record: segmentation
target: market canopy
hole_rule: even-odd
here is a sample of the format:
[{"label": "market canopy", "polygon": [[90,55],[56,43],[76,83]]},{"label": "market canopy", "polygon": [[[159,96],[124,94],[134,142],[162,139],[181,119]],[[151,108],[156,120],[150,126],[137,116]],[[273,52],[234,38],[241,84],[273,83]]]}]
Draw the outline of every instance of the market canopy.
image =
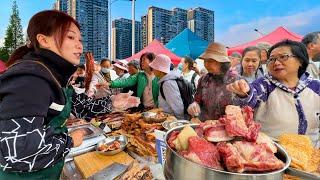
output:
[{"label": "market canopy", "polygon": [[168,49],[161,43],[157,40],[155,39],[147,46],[139,52],[128,58],[125,60],[130,61],[136,59],[140,59],[140,56],[145,53],[148,52],[152,52],[157,55],[160,54],[164,54],[168,56],[171,60],[174,65],[178,65],[180,63],[181,57],[178,56],[173,53]]},{"label": "market canopy", "polygon": [[288,39],[301,42],[300,41],[302,40],[302,36],[299,35],[289,31],[283,27],[281,26],[277,28],[277,29],[270,33],[260,38],[250,42],[233,47],[232,47],[228,49],[228,53],[229,55],[233,52],[237,52],[242,53],[242,52],[245,48],[249,46],[254,46],[258,44],[256,43],[263,42],[268,42],[273,45],[274,44],[281,41],[281,40]]},{"label": "market canopy", "polygon": [[166,44],[165,46],[172,52],[181,57],[184,56],[188,56],[195,60],[198,57],[202,54],[207,47],[209,43],[208,41],[203,40],[189,29],[187,28],[180,33]]},{"label": "market canopy", "polygon": [[4,72],[6,70],[6,66],[4,62],[1,60],[0,61],[0,73]]}]

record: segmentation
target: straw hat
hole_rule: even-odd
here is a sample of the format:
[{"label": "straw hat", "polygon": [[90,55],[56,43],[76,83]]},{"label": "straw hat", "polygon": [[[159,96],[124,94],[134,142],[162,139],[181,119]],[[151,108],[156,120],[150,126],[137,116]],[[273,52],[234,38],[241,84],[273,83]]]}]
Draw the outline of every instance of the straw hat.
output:
[{"label": "straw hat", "polygon": [[170,71],[171,59],[167,56],[163,54],[158,54],[160,55],[157,55],[153,61],[149,64],[150,67],[154,69],[168,74]]},{"label": "straw hat", "polygon": [[227,48],[223,45],[219,43],[215,42],[210,44],[209,45],[203,54],[201,54],[199,58],[202,59],[206,60],[210,59],[215,60],[222,63],[226,62],[230,62],[229,57],[228,59]]}]

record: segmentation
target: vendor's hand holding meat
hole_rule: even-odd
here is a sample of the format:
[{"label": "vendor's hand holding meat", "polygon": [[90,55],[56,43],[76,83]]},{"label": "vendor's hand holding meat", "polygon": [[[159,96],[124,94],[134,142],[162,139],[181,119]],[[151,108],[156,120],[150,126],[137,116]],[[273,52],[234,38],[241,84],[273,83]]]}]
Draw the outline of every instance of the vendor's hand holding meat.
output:
[{"label": "vendor's hand holding meat", "polygon": [[200,113],[201,112],[199,104],[196,102],[192,102],[194,103],[190,104],[187,110],[190,115],[193,116],[198,116]]},{"label": "vendor's hand holding meat", "polygon": [[85,136],[85,131],[81,129],[77,130],[76,130],[70,133],[70,137],[72,138],[73,142],[73,146],[76,147],[80,146],[82,144],[84,136]]},{"label": "vendor's hand holding meat", "polygon": [[240,97],[246,97],[248,92],[250,91],[250,88],[248,84],[245,80],[241,79],[242,80],[235,81],[235,82],[228,85],[227,86],[227,90],[228,90],[236,94]]}]

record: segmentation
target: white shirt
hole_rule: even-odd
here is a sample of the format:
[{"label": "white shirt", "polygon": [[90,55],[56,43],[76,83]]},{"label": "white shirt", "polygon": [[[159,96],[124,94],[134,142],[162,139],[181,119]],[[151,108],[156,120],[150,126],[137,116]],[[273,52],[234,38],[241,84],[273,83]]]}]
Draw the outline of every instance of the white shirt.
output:
[{"label": "white shirt", "polygon": [[155,77],[154,75],[149,75],[146,73],[145,73],[147,77],[148,81],[147,85],[144,90],[143,95],[143,105],[146,107],[154,107],[154,103],[152,91],[152,82]]},{"label": "white shirt", "polygon": [[314,79],[320,79],[320,64],[319,64],[320,62],[315,62],[311,60],[309,60],[309,63],[306,70]]},{"label": "white shirt", "polygon": [[[188,82],[193,83],[191,82],[192,78],[192,77],[195,72],[195,71],[192,70],[187,73],[183,73],[182,71],[182,75],[184,78],[184,80],[185,78]],[[200,76],[197,74],[194,81],[195,85],[196,89],[197,88],[199,79],[200,79]]]},{"label": "white shirt", "polygon": [[110,76],[112,81],[117,79],[118,77],[118,76],[114,70],[110,69],[109,73],[110,71]]}]

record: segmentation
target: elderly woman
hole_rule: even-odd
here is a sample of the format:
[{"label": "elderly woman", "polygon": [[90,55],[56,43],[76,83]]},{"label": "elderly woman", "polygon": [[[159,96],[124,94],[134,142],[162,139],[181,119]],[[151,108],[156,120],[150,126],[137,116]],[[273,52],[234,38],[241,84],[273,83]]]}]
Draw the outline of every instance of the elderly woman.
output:
[{"label": "elderly woman", "polygon": [[[133,76],[138,73],[140,68],[139,63],[139,61],[135,60],[133,60],[128,63],[128,73],[131,75],[128,77]],[[131,95],[136,96],[137,96],[137,84],[134,85],[129,87],[123,88],[123,93],[127,93],[127,92],[131,91],[134,93]]]},{"label": "elderly woman", "polygon": [[263,76],[263,73],[261,69],[259,69],[260,64],[261,60],[260,49],[254,46],[250,46],[246,48],[245,48],[242,54],[241,64],[237,67],[237,69],[242,78],[246,80],[246,81],[250,83],[259,78]]},{"label": "elderly woman", "polygon": [[111,88],[124,88],[133,86],[137,85],[137,96],[141,99],[142,105],[141,103],[141,108],[150,108],[157,107],[158,105],[159,86],[158,85],[159,78],[155,77],[153,70],[149,65],[154,59],[155,57],[156,56],[152,53],[149,52],[142,54],[140,58],[140,66],[142,70],[135,75],[128,77],[130,78],[112,81],[110,85]]},{"label": "elderly woman", "polygon": [[320,81],[311,78],[306,71],[308,64],[308,55],[305,46],[301,43],[289,40],[285,40],[274,45],[268,52],[269,58],[267,62],[267,66],[269,74],[257,80],[250,84],[243,80],[237,81],[227,86],[228,90],[237,94],[237,102],[241,105],[248,105],[255,109],[255,120],[261,123],[262,127],[262,131],[273,137],[277,138],[281,133],[290,133],[305,134],[309,136],[315,145],[319,146],[319,124],[320,102]]},{"label": "elderly woman", "polygon": [[211,43],[203,54],[198,58],[204,59],[204,65],[208,72],[209,73],[200,78],[195,96],[194,101],[188,108],[188,113],[192,116],[199,116],[200,114],[199,120],[203,121],[211,119],[217,119],[223,115],[227,105],[232,104],[232,94],[226,90],[226,85],[236,80],[236,75],[229,71],[230,65],[230,61],[227,55],[227,50],[225,46],[219,43]]},{"label": "elderly woman", "polygon": [[270,48],[272,45],[270,43],[266,42],[260,42],[255,45],[261,50],[261,61],[260,65],[261,64],[259,69],[261,69],[264,74],[267,74],[266,62],[267,60],[267,53]]}]

